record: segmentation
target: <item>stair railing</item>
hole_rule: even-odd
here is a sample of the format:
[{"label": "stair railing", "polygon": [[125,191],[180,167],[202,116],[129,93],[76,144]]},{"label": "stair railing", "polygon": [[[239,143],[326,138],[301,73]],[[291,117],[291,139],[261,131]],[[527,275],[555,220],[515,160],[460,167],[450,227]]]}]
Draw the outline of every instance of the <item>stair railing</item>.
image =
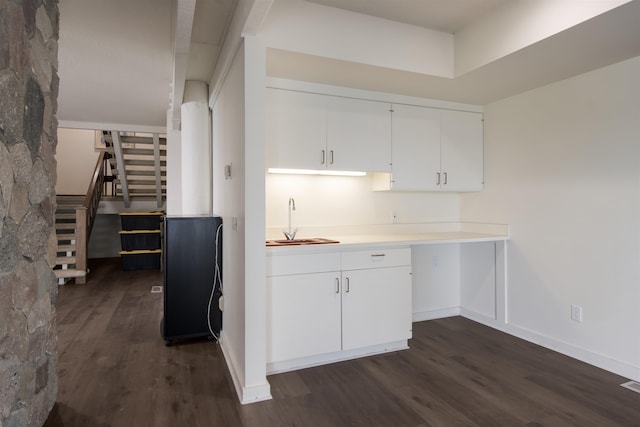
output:
[{"label": "stair railing", "polygon": [[128,185],[121,142],[120,139],[120,133],[117,131],[112,131],[111,134],[113,147],[117,165],[118,172],[118,176],[120,180],[120,185],[122,192],[124,204],[126,208],[130,207],[130,203],[131,203]]},{"label": "stair railing", "polygon": [[[76,267],[78,270],[87,271],[87,249],[89,237],[91,232],[103,192],[105,181],[106,170],[108,163],[104,161],[107,153],[101,151],[94,170],[93,176],[82,206],[75,209],[76,219]],[[85,283],[86,277],[76,278],[76,283]]]}]

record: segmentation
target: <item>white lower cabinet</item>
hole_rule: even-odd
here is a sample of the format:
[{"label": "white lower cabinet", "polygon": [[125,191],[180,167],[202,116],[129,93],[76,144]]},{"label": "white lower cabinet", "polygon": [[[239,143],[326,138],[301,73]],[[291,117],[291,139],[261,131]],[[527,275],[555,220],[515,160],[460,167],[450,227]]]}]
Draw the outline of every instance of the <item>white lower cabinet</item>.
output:
[{"label": "white lower cabinet", "polygon": [[411,267],[406,266],[347,271],[343,272],[342,319],[342,349],[347,350],[367,347],[383,343],[397,341],[411,338],[411,320],[412,316],[411,299]]},{"label": "white lower cabinet", "polygon": [[325,272],[321,273],[271,277],[267,278],[267,299],[268,303],[267,328],[267,362],[295,359],[341,350],[341,297],[339,289],[340,272]]},{"label": "white lower cabinet", "polygon": [[[269,256],[267,262],[267,363],[272,364],[328,354],[335,354],[335,360],[340,360],[340,353],[405,341],[411,337],[411,248],[394,248],[381,250],[321,253],[298,255]],[[340,263],[336,267],[336,255]]]}]

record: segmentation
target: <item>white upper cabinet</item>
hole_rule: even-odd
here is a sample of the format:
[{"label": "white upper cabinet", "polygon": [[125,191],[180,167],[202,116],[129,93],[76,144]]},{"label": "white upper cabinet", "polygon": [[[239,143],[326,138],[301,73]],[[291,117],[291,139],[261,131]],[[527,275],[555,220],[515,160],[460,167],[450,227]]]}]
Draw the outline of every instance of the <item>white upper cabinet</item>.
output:
[{"label": "white upper cabinet", "polygon": [[483,127],[482,114],[470,112],[443,110],[441,114],[441,189],[448,191],[480,191],[483,187]]},{"label": "white upper cabinet", "polygon": [[325,169],[351,171],[384,172],[390,171],[391,155],[391,105],[387,103],[268,88],[267,95],[267,168]]},{"label": "white upper cabinet", "polygon": [[438,190],[437,179],[437,174],[440,170],[440,109],[394,104],[392,108],[393,112],[392,119],[393,123],[392,134],[392,162],[391,189],[398,190]]},{"label": "white upper cabinet", "polygon": [[394,104],[392,108],[392,175],[377,175],[374,184],[374,190],[435,191],[480,191],[483,187],[483,122],[481,113],[458,111],[406,105]]},{"label": "white upper cabinet", "polygon": [[356,99],[335,97],[329,97],[327,115],[327,145],[328,161],[327,167],[336,170],[352,170],[372,172],[387,172],[391,170],[391,105],[388,103]]},{"label": "white upper cabinet", "polygon": [[274,168],[289,168],[312,169],[324,168],[322,154],[326,149],[326,97],[308,93],[276,89],[267,89],[267,106],[266,110],[267,128],[267,166]]}]

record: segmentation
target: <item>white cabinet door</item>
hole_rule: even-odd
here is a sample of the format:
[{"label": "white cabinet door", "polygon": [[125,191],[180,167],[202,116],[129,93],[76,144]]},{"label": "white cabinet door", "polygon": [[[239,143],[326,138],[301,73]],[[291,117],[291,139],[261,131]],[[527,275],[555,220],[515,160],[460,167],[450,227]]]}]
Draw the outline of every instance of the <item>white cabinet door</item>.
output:
[{"label": "white cabinet door", "polygon": [[330,97],[328,105],[327,122],[327,167],[334,170],[349,170],[373,172],[391,172],[391,107],[388,103],[355,99],[335,97]]},{"label": "white cabinet door", "polygon": [[271,363],[327,353],[341,351],[341,311],[340,272],[327,272],[323,273],[267,277],[267,362]]},{"label": "white cabinet door", "polygon": [[323,163],[323,154],[326,149],[326,96],[286,90],[267,88],[266,122],[267,132],[267,148],[266,153],[268,168],[275,168],[321,169],[325,167]]},{"label": "white cabinet door", "polygon": [[447,110],[443,110],[441,117],[441,160],[442,182],[441,189],[448,191],[480,191],[483,187],[483,129],[482,114],[469,112]]},{"label": "white cabinet door", "polygon": [[391,189],[398,190],[439,190],[438,175],[440,171],[440,109],[394,104],[392,116],[392,162]]},{"label": "white cabinet door", "polygon": [[342,307],[342,350],[348,350],[407,339],[411,337],[412,320],[411,315],[411,268],[407,266],[385,268],[343,271],[342,278],[343,284]]}]

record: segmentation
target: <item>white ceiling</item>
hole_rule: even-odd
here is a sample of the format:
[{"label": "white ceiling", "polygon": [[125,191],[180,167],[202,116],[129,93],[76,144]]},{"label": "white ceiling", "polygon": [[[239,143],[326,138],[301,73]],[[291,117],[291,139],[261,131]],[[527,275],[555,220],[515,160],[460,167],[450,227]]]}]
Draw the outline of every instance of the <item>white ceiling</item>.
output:
[{"label": "white ceiling", "polygon": [[139,124],[150,126],[165,126],[172,69],[172,0],[59,0],[60,30],[58,54],[60,80],[57,118],[64,126],[65,122]]},{"label": "white ceiling", "polygon": [[[209,81],[238,0],[60,0],[59,74],[60,78],[58,119],[64,125],[79,123],[112,123],[162,127],[166,125],[175,60],[173,48],[176,2],[196,2],[185,75],[186,79]],[[623,9],[611,11],[584,24],[515,53],[455,79],[446,79],[281,51],[270,51],[267,71],[271,76],[301,79],[322,83],[463,102],[481,104],[640,54],[640,0],[634,0]],[[514,0],[307,0],[319,4],[452,33],[473,23],[485,14]]]}]

